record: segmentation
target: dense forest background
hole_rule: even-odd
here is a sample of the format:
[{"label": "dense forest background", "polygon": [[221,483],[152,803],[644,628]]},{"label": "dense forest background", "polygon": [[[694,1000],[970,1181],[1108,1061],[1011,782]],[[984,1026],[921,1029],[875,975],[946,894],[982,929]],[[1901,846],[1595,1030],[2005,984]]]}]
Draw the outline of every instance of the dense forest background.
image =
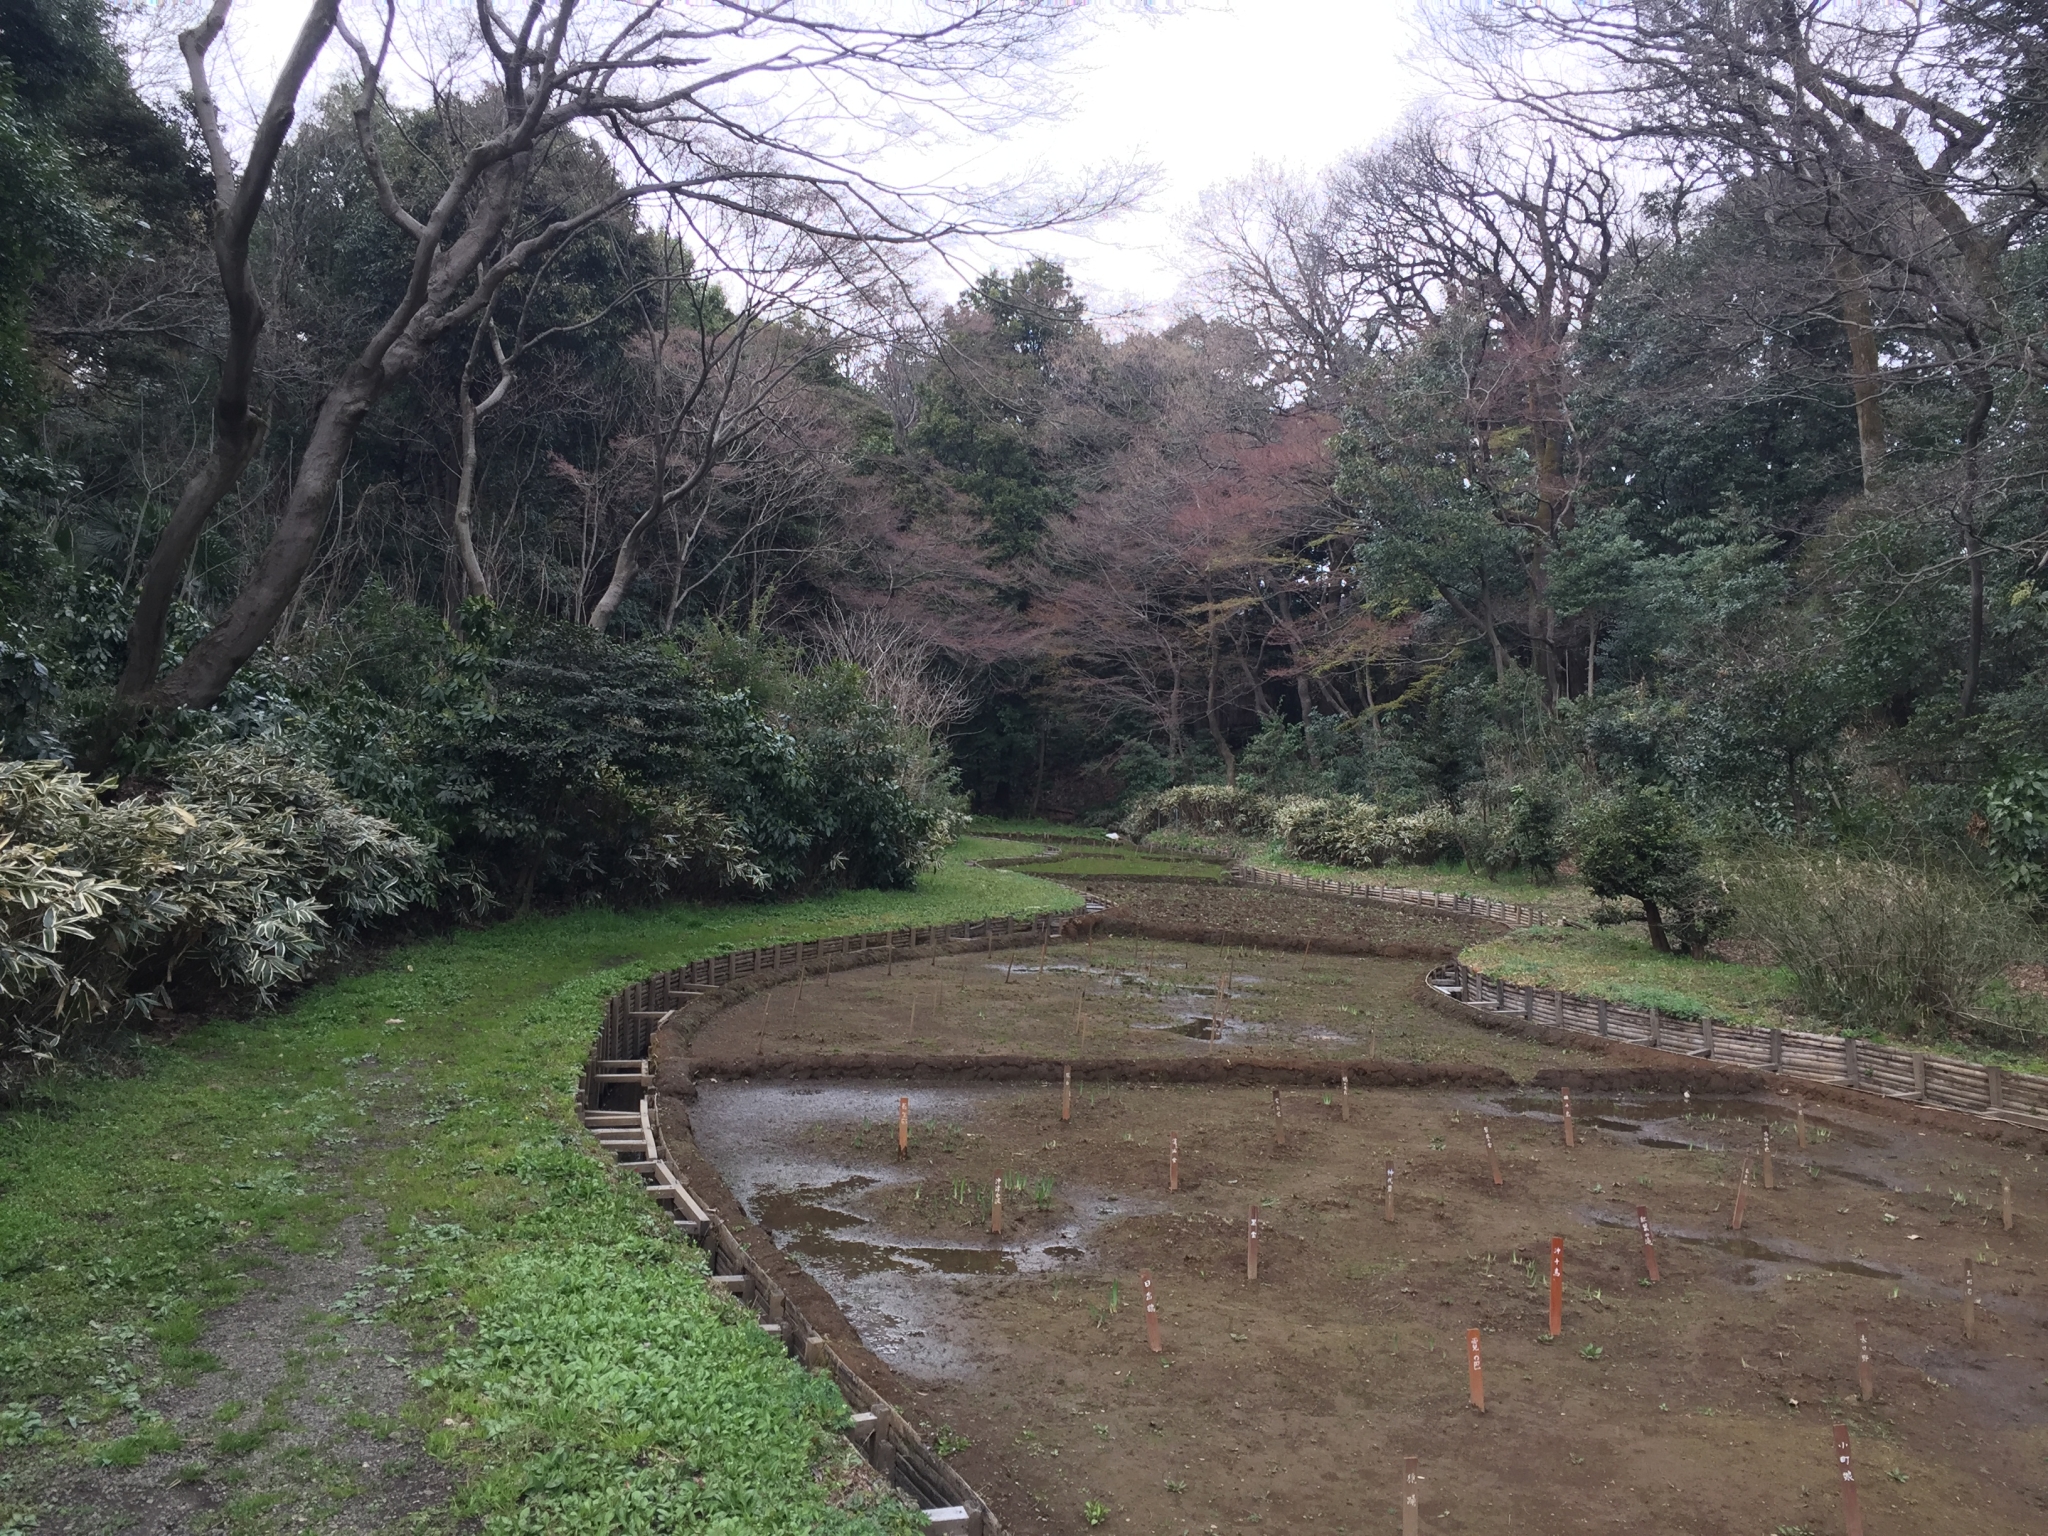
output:
[{"label": "dense forest background", "polygon": [[[567,112],[512,144],[529,93],[574,94],[531,59],[505,63],[503,82],[406,108],[382,93],[371,38],[357,74],[229,151],[198,95],[144,99],[95,0],[5,0],[0,29],[0,747],[49,848],[93,806],[265,818],[288,840],[323,815],[330,847],[296,892],[302,928],[421,906],[464,912],[691,889],[907,882],[963,811],[1106,822],[1172,785],[1213,784],[1452,816],[1469,855],[1546,870],[1575,806],[1652,790],[1717,846],[1794,845],[1978,871],[2024,903],[2048,891],[2048,314],[2048,27],[2014,0],[1904,9],[1521,0],[1431,16],[1446,99],[1375,145],[1301,145],[1319,175],[1271,171],[1211,191],[1187,224],[1188,301],[1171,324],[1102,326],[1056,263],[1027,260],[921,305],[934,279],[889,253],[944,244],[946,219],[820,229],[848,206],[777,159],[783,200],[721,227],[621,148],[656,118]],[[728,179],[790,152],[721,118]],[[174,954],[224,941],[191,914]],[[1037,7],[967,6],[1013,27]],[[238,976],[289,970],[289,943]]]}]

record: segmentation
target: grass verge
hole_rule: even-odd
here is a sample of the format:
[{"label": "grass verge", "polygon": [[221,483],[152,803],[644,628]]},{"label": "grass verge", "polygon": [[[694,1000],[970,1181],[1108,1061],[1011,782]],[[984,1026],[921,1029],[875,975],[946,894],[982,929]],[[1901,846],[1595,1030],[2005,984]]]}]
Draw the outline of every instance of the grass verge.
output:
[{"label": "grass verge", "polygon": [[248,1022],[214,1022],[173,1042],[138,1042],[125,1075],[65,1074],[0,1122],[0,1451],[15,1470],[0,1479],[0,1530],[33,1528],[37,1476],[70,1459],[145,1462],[174,1450],[145,1407],[153,1387],[218,1365],[202,1348],[204,1311],[235,1296],[255,1270],[317,1249],[351,1211],[380,1215],[389,1311],[434,1358],[413,1411],[432,1451],[463,1473],[463,1492],[428,1525],[475,1521],[485,1530],[881,1530],[899,1522],[892,1505],[868,1492],[830,1430],[842,1414],[836,1396],[794,1365],[733,1303],[708,1293],[697,1254],[672,1239],[643,1195],[600,1161],[573,1118],[572,1085],[607,996],[627,982],[721,949],[993,914],[1069,909],[1073,893],[1020,874],[968,867],[957,853],[910,893],[863,892],[783,905],[686,905],[638,913],[583,912],[514,922],[403,947],[365,972],[311,989],[285,1011]]},{"label": "grass verge", "polygon": [[1766,1027],[1824,1027],[1791,1014],[1792,977],[1783,969],[1661,954],[1626,931],[1554,927],[1513,932],[1463,950],[1460,958],[1469,966],[1513,983],[1658,1009],[1668,1015]]}]

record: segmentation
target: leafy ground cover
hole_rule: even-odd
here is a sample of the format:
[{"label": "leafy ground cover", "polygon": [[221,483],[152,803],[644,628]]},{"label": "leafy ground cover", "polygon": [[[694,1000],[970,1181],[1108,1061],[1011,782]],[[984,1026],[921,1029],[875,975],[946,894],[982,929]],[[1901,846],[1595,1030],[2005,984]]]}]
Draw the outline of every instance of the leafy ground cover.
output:
[{"label": "leafy ground cover", "polygon": [[[696,1252],[670,1239],[646,1199],[596,1157],[573,1119],[572,1082],[606,996],[629,981],[709,952],[841,932],[1072,907],[1072,893],[1016,873],[967,867],[958,853],[910,893],[865,892],[781,905],[688,905],[635,913],[589,911],[520,921],[407,946],[263,1019],[214,1022],[173,1042],[137,1043],[119,1071],[59,1077],[0,1127],[0,1532],[31,1529],[40,1513],[80,1530],[45,1497],[83,1464],[135,1465],[138,1478],[236,1486],[249,1446],[218,1434],[207,1448],[151,1409],[160,1394],[220,1366],[207,1347],[206,1316],[269,1272],[333,1249],[342,1227],[370,1218],[376,1272],[352,1306],[402,1326],[418,1351],[409,1425],[458,1477],[459,1492],[419,1518],[425,1529],[479,1521],[484,1530],[883,1530],[900,1521],[826,1433],[843,1412],[835,1396],[799,1369],[733,1304],[708,1292]],[[279,1466],[277,1489],[230,1504],[226,1529],[299,1529],[348,1504],[352,1467]]]}]

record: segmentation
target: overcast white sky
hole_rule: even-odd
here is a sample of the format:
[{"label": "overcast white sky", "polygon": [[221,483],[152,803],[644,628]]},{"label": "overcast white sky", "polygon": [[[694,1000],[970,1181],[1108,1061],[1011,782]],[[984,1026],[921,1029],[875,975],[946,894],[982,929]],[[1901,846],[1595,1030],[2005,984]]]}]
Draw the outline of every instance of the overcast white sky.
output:
[{"label": "overcast white sky", "polygon": [[[1385,133],[1428,85],[1406,62],[1413,47],[1411,0],[1182,0],[1179,14],[1146,14],[1125,0],[1092,8],[1082,20],[1071,62],[1072,111],[985,145],[955,145],[935,153],[931,167],[903,167],[910,179],[950,180],[999,179],[1030,163],[1076,168],[1109,160],[1143,159],[1159,167],[1162,181],[1144,208],[1086,235],[1040,237],[1009,252],[961,252],[972,263],[1014,262],[1033,249],[1063,259],[1097,313],[1134,309],[1162,313],[1182,281],[1175,261],[1178,224],[1204,188],[1241,175],[1261,160],[1312,169]],[[260,97],[305,13],[298,0],[240,0],[218,58]],[[155,21],[155,65],[173,87],[183,82],[170,31],[199,0],[129,0],[124,9]],[[216,75],[223,96],[234,94],[234,81]]]}]

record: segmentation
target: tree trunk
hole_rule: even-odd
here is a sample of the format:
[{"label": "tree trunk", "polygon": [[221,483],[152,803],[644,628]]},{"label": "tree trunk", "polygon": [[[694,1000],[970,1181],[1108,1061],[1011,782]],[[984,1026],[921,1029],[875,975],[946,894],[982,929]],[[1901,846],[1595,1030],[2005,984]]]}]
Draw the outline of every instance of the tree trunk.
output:
[{"label": "tree trunk", "polygon": [[592,610],[588,622],[589,627],[600,634],[605,632],[613,616],[629,591],[639,569],[638,552],[639,541],[661,507],[658,501],[649,506],[628,530],[615,557],[612,574],[605,590]]},{"label": "tree trunk", "polygon": [[461,393],[460,422],[462,460],[453,517],[453,532],[458,556],[465,580],[465,597],[490,597],[489,586],[474,543],[472,510],[478,456],[476,432],[478,409],[469,394],[465,376]]},{"label": "tree trunk", "polygon": [[1977,381],[1976,402],[1963,436],[1963,486],[1958,510],[1969,581],[1969,609],[1964,672],[1958,712],[1966,718],[1974,714],[1986,623],[1984,555],[1978,540],[1976,521],[1981,479],[1981,445],[1995,396],[1988,382]]},{"label": "tree trunk", "polygon": [[1671,946],[1664,927],[1662,915],[1658,903],[1650,898],[1641,898],[1651,945],[1657,953],[1672,954]]},{"label": "tree trunk", "polygon": [[1216,745],[1226,767],[1226,784],[1234,787],[1237,763],[1221,727],[1217,696],[1219,665],[1219,643],[1216,625],[1212,617],[1210,624],[1207,676],[1206,719]]},{"label": "tree trunk", "polygon": [[1886,450],[1878,350],[1868,281],[1856,256],[1844,247],[1837,247],[1833,256],[1833,276],[1840,295],[1843,327],[1850,353],[1850,374],[1856,414],[1863,487],[1866,493],[1876,488]]}]

